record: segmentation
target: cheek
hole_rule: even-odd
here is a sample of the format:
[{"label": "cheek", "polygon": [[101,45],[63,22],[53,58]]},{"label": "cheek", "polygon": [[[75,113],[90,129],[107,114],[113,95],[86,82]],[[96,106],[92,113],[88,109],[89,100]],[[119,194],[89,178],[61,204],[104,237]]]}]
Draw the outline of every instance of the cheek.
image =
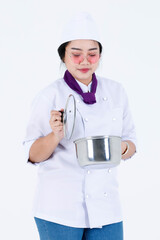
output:
[{"label": "cheek", "polygon": [[65,64],[67,69],[73,68],[73,64],[67,56],[64,61]]},{"label": "cheek", "polygon": [[71,60],[69,56],[66,54],[65,54],[64,58],[64,62],[66,66],[71,64]]},{"label": "cheek", "polygon": [[94,71],[98,68],[99,64],[99,61],[92,65],[92,66],[94,67],[92,67]]},{"label": "cheek", "polygon": [[99,55],[95,55],[97,56],[91,57],[89,58],[89,62],[92,64],[96,64],[99,60],[100,59]]},{"label": "cheek", "polygon": [[65,64],[66,67],[69,72],[73,75],[75,74],[76,70],[75,66],[71,63],[67,61]]}]

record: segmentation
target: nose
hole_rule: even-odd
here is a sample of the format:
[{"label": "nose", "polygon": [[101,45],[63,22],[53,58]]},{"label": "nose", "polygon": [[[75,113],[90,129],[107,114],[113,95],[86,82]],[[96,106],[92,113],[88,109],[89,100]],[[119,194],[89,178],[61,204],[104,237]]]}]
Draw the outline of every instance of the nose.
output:
[{"label": "nose", "polygon": [[87,58],[87,56],[83,56],[83,60],[79,63],[82,64],[89,64],[89,62]]}]

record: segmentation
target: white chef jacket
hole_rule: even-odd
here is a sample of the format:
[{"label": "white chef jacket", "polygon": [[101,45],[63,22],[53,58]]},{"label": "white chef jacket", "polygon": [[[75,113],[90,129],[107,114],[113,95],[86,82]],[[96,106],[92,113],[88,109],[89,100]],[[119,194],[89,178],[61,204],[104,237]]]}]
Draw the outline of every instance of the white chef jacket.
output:
[{"label": "white chef jacket", "polygon": [[[80,167],[77,160],[76,155],[74,140],[82,137],[106,135],[120,136],[124,140],[130,140],[136,144],[135,129],[129,109],[127,97],[125,92],[121,84],[112,80],[97,76],[98,83],[96,93],[96,104],[85,104],[80,95],[71,89],[65,82],[63,78],[55,81],[39,93],[33,102],[31,116],[27,127],[26,136],[24,143],[27,153],[27,160],[29,155],[29,149],[35,140],[48,134],[52,131],[49,123],[51,110],[59,110],[65,107],[67,99],[70,94],[74,95],[76,102],[76,122],[73,137],[69,140],[63,138],[51,156],[45,161],[38,164],[38,184],[33,209],[33,216],[57,223],[73,227],[90,228],[101,227],[105,225],[122,221],[122,215],[121,206],[118,189],[117,172],[117,166],[110,169],[105,165],[100,167],[96,166]],[[89,86],[79,83],[84,92],[90,91],[91,83]]]}]

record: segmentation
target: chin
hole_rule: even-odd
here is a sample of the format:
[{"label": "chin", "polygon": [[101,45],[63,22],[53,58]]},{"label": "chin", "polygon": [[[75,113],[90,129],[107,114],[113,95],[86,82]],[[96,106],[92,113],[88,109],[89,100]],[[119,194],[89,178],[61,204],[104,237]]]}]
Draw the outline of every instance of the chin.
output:
[{"label": "chin", "polygon": [[93,72],[91,71],[86,72],[88,73],[84,73],[78,72],[75,77],[76,79],[80,79],[85,80],[86,79],[87,81],[90,77],[91,80]]}]

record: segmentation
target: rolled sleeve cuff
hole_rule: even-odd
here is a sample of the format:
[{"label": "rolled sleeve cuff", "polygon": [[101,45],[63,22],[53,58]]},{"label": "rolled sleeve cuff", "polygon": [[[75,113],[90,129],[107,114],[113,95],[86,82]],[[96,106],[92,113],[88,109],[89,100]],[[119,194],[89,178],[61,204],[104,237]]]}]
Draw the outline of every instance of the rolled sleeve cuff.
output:
[{"label": "rolled sleeve cuff", "polygon": [[29,152],[32,145],[35,141],[37,139],[32,139],[34,140],[24,141],[23,144],[24,149],[25,159],[26,163],[28,163],[36,166],[37,165],[40,163],[34,163],[29,160]]}]

